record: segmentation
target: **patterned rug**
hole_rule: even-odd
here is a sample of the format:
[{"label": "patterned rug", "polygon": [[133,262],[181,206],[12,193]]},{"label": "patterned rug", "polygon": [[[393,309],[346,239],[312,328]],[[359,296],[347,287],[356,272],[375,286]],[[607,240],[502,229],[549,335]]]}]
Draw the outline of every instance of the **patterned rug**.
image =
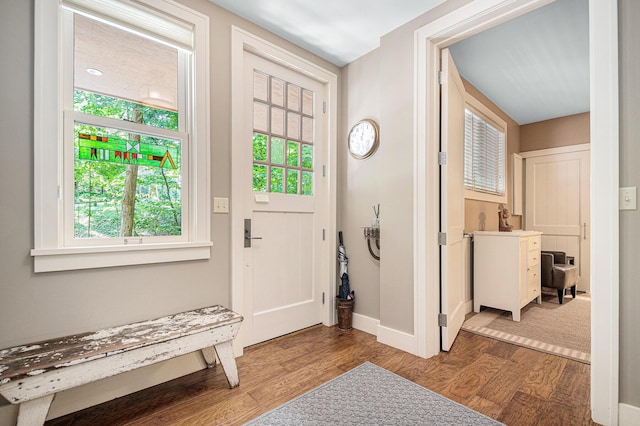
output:
[{"label": "patterned rug", "polygon": [[365,363],[251,421],[248,425],[268,426],[292,425],[443,425],[503,425],[498,422],[369,362]]},{"label": "patterned rug", "polygon": [[568,358],[585,363],[590,364],[590,296],[579,295],[574,299],[569,296],[565,296],[562,305],[558,303],[557,293],[553,292],[549,294],[542,293],[542,304],[529,303],[521,311],[521,322],[513,322],[511,313],[496,309],[488,308],[482,308],[481,312],[476,314],[470,314],[462,325],[462,329],[470,332],[548,353]]}]

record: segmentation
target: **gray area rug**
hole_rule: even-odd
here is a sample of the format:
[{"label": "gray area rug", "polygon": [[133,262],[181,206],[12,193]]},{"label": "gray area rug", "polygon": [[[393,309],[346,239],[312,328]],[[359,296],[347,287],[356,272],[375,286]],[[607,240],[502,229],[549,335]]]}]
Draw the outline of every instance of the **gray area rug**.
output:
[{"label": "gray area rug", "polygon": [[264,426],[281,425],[459,425],[503,425],[498,422],[369,362],[365,363],[339,376],[255,419],[247,424]]},{"label": "gray area rug", "polygon": [[469,316],[462,326],[463,330],[552,354],[568,358],[585,363],[590,364],[590,312],[591,308],[590,297],[578,295],[575,300],[569,296],[565,296],[562,305],[558,303],[556,292],[552,294],[542,294],[542,304],[529,303],[521,310],[521,322],[513,322],[511,313],[496,309],[485,308],[479,313]]}]

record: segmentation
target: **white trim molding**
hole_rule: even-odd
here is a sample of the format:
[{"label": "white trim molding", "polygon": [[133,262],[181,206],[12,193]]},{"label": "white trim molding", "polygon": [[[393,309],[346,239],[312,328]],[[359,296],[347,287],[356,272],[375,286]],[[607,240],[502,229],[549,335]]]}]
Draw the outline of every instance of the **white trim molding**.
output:
[{"label": "white trim molding", "polygon": [[[619,254],[618,250],[619,234],[617,203],[619,162],[618,111],[618,58],[617,1],[590,0],[590,51],[591,135],[590,139],[592,182],[591,192],[592,256],[601,260],[591,266],[591,281],[599,284],[593,288],[592,329],[591,403],[593,420],[604,425],[618,425],[619,339]],[[439,90],[436,78],[441,49],[465,38],[551,2],[550,0],[477,0],[466,4],[415,31],[414,50],[415,64],[414,149],[415,159],[414,168],[414,223],[416,231],[414,243],[414,326],[417,355],[427,357],[436,355],[440,348],[439,329],[437,320],[440,298],[439,252],[437,241],[439,217],[439,182],[436,164],[439,145]]]},{"label": "white trim molding", "polygon": [[619,426],[631,426],[640,424],[640,407],[637,407],[622,403],[619,406]]},{"label": "white trim molding", "polygon": [[414,335],[380,325],[377,326],[377,342],[385,344],[412,354],[417,354],[416,339]]},{"label": "white trim molding", "polygon": [[377,319],[373,318],[360,314],[354,312],[352,318],[353,322],[352,326],[356,329],[376,336],[378,327],[381,322]]},{"label": "white trim molding", "polygon": [[590,151],[591,147],[590,142],[585,144],[580,144],[560,147],[545,149],[530,151],[522,152],[518,154],[524,159],[536,157],[569,153],[586,151]]}]

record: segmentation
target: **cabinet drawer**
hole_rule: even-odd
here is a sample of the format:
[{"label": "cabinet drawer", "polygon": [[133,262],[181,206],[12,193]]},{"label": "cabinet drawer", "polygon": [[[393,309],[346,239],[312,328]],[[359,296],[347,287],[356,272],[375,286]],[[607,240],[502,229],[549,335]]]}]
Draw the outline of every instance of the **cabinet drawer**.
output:
[{"label": "cabinet drawer", "polygon": [[540,251],[538,250],[532,250],[528,252],[528,259],[527,263],[528,267],[532,267],[539,264],[540,262]]},{"label": "cabinet drawer", "polygon": [[528,249],[531,250],[536,250],[540,249],[541,246],[540,241],[540,236],[531,236],[527,238],[528,242]]},{"label": "cabinet drawer", "polygon": [[529,267],[529,268],[527,272],[527,282],[529,286],[537,284],[541,283],[540,282],[540,268],[536,266]]}]

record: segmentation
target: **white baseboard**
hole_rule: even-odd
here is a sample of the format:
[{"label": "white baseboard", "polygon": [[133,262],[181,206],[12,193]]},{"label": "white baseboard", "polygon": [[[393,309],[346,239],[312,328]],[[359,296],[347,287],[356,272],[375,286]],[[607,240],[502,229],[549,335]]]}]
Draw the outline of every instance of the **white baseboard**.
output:
[{"label": "white baseboard", "polygon": [[352,321],[352,325],[355,329],[377,336],[377,329],[379,325],[380,321],[376,319],[364,315],[353,313]]},{"label": "white baseboard", "polygon": [[640,425],[640,408],[628,404],[620,403],[619,406],[619,426],[625,426]]},{"label": "white baseboard", "polygon": [[466,301],[464,305],[464,310],[465,314],[471,313],[473,310],[473,300],[468,300],[470,301]]},{"label": "white baseboard", "polygon": [[417,355],[417,341],[414,335],[379,325],[377,326],[377,338],[378,342],[385,344],[412,354]]}]

